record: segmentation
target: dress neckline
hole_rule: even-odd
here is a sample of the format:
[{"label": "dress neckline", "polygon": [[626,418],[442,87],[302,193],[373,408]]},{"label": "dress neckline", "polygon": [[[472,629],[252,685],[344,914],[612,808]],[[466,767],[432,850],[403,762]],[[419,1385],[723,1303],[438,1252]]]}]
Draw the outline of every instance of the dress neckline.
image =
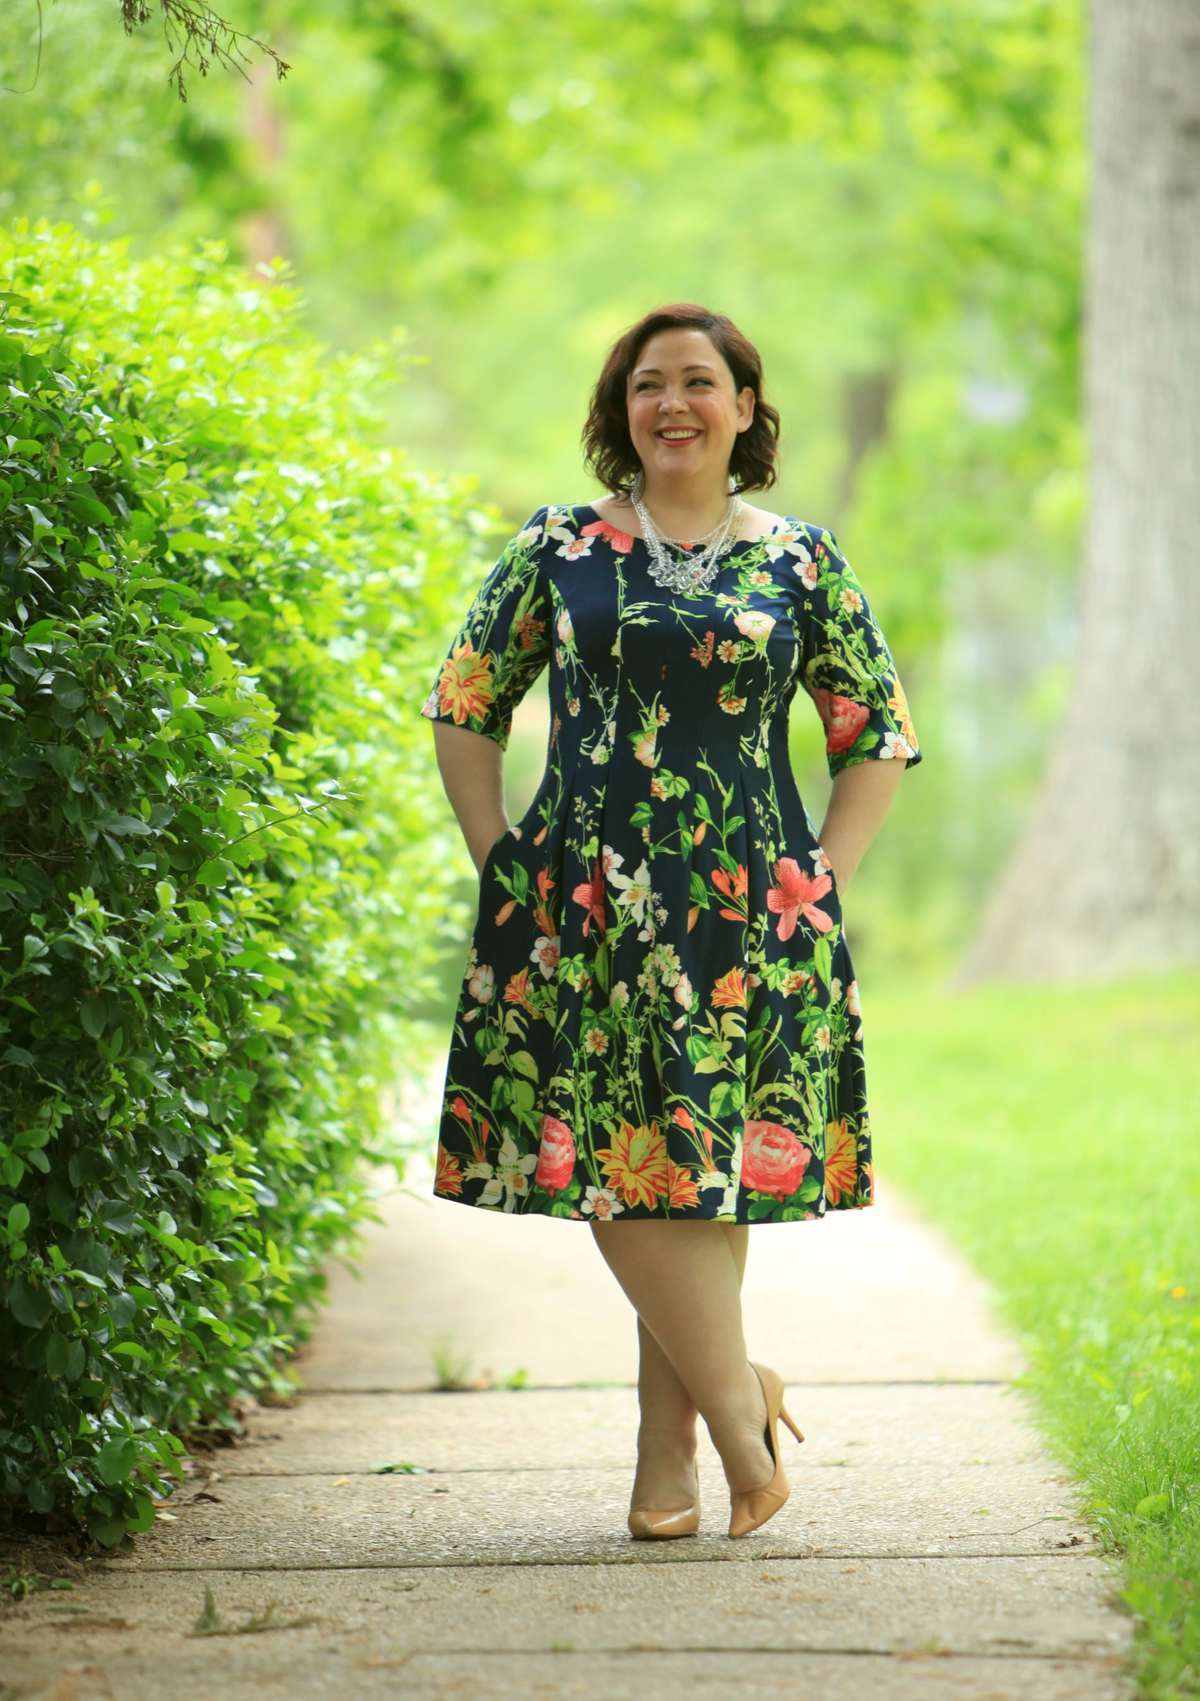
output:
[{"label": "dress neckline", "polygon": [[[731,554],[736,550],[749,547],[769,541],[774,534],[769,532],[754,538],[735,540],[726,554]],[[605,515],[598,512],[593,504],[581,504],[596,519],[612,526],[614,530],[623,530]],[[634,543],[643,546],[648,552],[648,546],[645,538],[637,534],[625,533]],[[779,516],[786,521],[789,516]]]}]

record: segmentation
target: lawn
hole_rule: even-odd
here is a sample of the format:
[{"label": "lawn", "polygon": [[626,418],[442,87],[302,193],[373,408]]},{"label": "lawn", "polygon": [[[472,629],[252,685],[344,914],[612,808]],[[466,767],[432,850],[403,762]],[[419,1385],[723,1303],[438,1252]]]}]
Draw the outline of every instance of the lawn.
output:
[{"label": "lawn", "polygon": [[1161,1699],[1200,1694],[1200,1178],[1200,973],[1177,973],[1057,987],[991,986],[960,991],[873,984],[863,997],[877,1177],[882,1188],[893,1179],[995,1287],[1000,1306],[1030,1362],[1026,1386],[1051,1449],[1087,1488],[1085,1509],[1108,1550],[1123,1556],[1126,1600],[1138,1620],[1137,1669],[1141,1695]]}]

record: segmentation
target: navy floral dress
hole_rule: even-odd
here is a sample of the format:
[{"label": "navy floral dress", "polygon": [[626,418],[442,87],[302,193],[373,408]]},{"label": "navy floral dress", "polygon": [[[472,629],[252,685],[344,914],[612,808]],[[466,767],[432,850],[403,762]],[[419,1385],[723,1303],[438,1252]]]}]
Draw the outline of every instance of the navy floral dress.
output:
[{"label": "navy floral dress", "polygon": [[787,751],[788,708],[802,684],[824,723],[830,776],[864,760],[922,760],[893,657],[856,576],[831,532],[789,516],[767,537],[737,542],[706,590],[671,592],[650,577],[648,546],[581,504],[538,507],[488,570],[420,710],[427,718],[469,728],[506,748],[514,709],[549,662],[550,724],[545,771],[529,809],[491,846],[479,876],[478,907],[450,1042],[432,1193],[479,1208],[577,1219],[705,1218],[740,1224],[805,1220],[874,1202],[861,1009],[836,883],[795,782]]}]

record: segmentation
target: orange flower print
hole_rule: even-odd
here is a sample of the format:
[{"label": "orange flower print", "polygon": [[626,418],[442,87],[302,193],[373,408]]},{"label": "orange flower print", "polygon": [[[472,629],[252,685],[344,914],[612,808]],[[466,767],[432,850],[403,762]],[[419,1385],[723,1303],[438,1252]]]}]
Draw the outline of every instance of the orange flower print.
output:
[{"label": "orange flower print", "polygon": [[667,1159],[668,1176],[667,1189],[669,1207],[686,1208],[698,1206],[699,1196],[696,1184],[691,1171],[685,1167],[678,1165],[672,1160]]},{"label": "orange flower print", "polygon": [[535,877],[538,894],[538,900],[533,907],[533,917],[536,925],[545,936],[557,945],[558,926],[550,907],[551,894],[557,883],[552,877],[547,867],[541,867]]},{"label": "orange flower print", "polygon": [[505,1002],[524,1009],[533,1015],[535,1011],[531,996],[530,981],[530,969],[523,968],[510,977],[505,986],[502,996]]},{"label": "orange flower print", "polygon": [[744,970],[736,967],[731,969],[714,984],[711,1002],[714,1008],[745,1008],[747,1004],[747,995]]},{"label": "orange flower print", "polygon": [[[461,1109],[456,1109],[456,1114],[462,1116],[467,1123],[467,1142],[471,1163],[483,1163],[486,1159],[490,1129],[486,1118],[481,1117],[478,1128],[472,1123],[470,1110],[461,1099],[456,1101],[456,1106],[461,1104]],[[445,1137],[444,1131],[442,1137],[444,1143]]]},{"label": "orange flower print", "polygon": [[470,717],[483,718],[494,700],[493,657],[489,652],[477,652],[467,638],[461,644],[454,646],[443,662],[436,687],[439,710],[444,715],[450,716],[457,725],[464,725]]},{"label": "orange flower print", "polygon": [[834,925],[832,916],[817,906],[817,900],[831,891],[832,881],[828,873],[814,877],[804,873],[794,858],[784,857],[776,863],[774,873],[776,884],[767,891],[767,909],[780,916],[777,935],[781,942],[791,938],[796,928],[798,915],[802,914],[819,933],[827,933]]},{"label": "orange flower print", "polygon": [[842,1117],[839,1121],[827,1123],[825,1133],[825,1195],[829,1204],[836,1207],[843,1195],[854,1196],[857,1182],[857,1148],[854,1133],[846,1118]]},{"label": "orange flower print", "polygon": [[668,1178],[666,1143],[656,1121],[652,1120],[649,1127],[633,1125],[623,1118],[610,1146],[596,1151],[603,1171],[621,1193],[628,1205],[642,1204],[652,1208],[667,1186]]},{"label": "orange flower print", "polygon": [[633,535],[620,529],[604,519],[600,519],[580,527],[580,536],[594,536],[602,538],[609,542],[616,553],[623,555],[631,553],[634,541]]},{"label": "orange flower print", "polygon": [[439,1141],[437,1146],[434,1187],[436,1192],[446,1194],[461,1194],[463,1177],[460,1160],[449,1153]]},{"label": "orange flower print", "polygon": [[885,733],[885,744],[892,756],[910,758],[916,754],[918,747],[916,733],[911,717],[904,688],[898,677],[893,677],[891,694],[888,699],[888,706],[896,717],[900,728],[899,733]]},{"label": "orange flower print", "polygon": [[[739,865],[734,876],[722,869],[714,870],[711,876],[711,884],[732,904],[746,899],[748,891],[748,868],[744,865]],[[717,913],[724,918],[734,921],[746,921],[748,917],[748,904],[743,901],[738,909],[723,908]]]},{"label": "orange flower print", "polygon": [[713,655],[715,635],[710,628],[706,633],[702,643],[693,647],[690,653],[690,658],[696,661],[703,667],[708,667],[711,663]]},{"label": "orange flower print", "polygon": [[727,684],[721,687],[717,694],[717,705],[728,714],[735,715],[740,715],[746,707],[747,698],[736,694],[731,684]]}]

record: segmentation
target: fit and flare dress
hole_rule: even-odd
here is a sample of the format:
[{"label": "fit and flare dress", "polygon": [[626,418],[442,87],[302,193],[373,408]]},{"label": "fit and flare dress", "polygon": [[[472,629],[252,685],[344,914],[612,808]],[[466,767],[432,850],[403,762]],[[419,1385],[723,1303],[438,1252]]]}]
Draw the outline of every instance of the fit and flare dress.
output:
[{"label": "fit and flare dress", "polygon": [[894,658],[854,571],[830,531],[790,516],[767,537],[737,542],[706,590],[673,592],[650,577],[648,545],[579,504],[540,506],[508,542],[480,585],[419,712],[429,719],[468,728],[506,748],[515,708],[549,662],[550,726],[545,770],[529,808],[491,846],[479,876],[478,905],[450,1041],[432,1191],[437,1197],[487,1209],[581,1220],[708,1219],[742,1224],[799,1221],[874,1203],[860,998],[835,881],[793,776],[786,745],[790,703],[801,684],[822,718],[830,776],[864,760],[922,760]]}]

